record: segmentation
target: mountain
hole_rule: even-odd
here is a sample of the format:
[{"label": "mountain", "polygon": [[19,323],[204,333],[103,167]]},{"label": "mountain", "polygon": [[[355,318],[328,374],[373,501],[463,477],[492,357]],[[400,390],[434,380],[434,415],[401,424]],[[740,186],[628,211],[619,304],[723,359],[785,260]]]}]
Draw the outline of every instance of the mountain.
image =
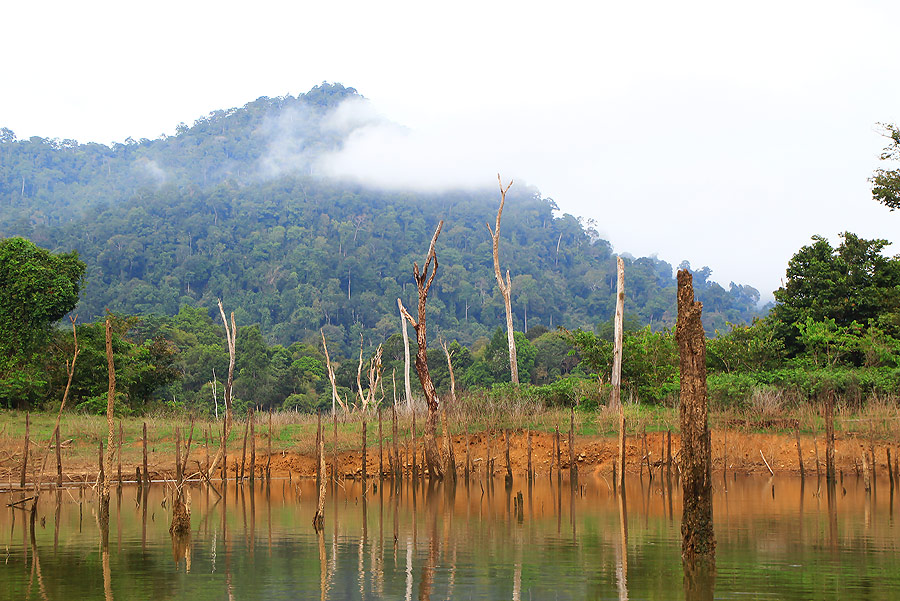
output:
[{"label": "mountain", "polygon": [[[498,190],[450,190],[434,193],[375,189],[316,175],[317,159],[339,149],[355,127],[334,118],[349,103],[366,102],[353,88],[324,83],[297,97],[260,98],[240,108],[216,111],[190,125],[179,125],[177,135],[108,146],[37,138],[18,140],[8,128],[0,131],[0,238],[19,234],[53,250],[77,250],[89,269],[77,312],[84,321],[109,311],[174,315],[184,303],[214,309],[217,297],[236,312],[238,324],[257,323],[270,343],[312,340],[320,328],[346,353],[358,347],[361,334],[368,343],[379,343],[398,330],[397,298],[414,307],[413,261],[421,262],[439,219],[446,221],[437,245],[438,273],[428,307],[432,331],[470,345],[503,323],[503,304],[494,280],[490,239],[485,223],[494,221],[499,200]],[[614,311],[615,261],[611,247],[586,223],[560,210],[536,189],[516,185],[509,192],[501,226],[500,265],[511,272],[516,327],[592,327],[609,319]],[[653,257],[626,257],[626,311],[637,323],[669,328],[675,320],[675,284],[672,265]],[[708,331],[756,316],[759,293],[751,287],[732,284],[726,289],[711,280],[706,267],[693,272]]]}]

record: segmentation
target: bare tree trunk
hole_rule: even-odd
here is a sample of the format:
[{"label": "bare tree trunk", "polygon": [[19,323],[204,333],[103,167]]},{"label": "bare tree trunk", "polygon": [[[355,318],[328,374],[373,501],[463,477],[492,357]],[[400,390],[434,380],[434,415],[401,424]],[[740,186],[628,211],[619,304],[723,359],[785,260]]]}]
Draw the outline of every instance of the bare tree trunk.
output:
[{"label": "bare tree trunk", "polygon": [[626,425],[624,409],[624,405],[620,404],[619,407],[620,414],[619,427],[619,466],[620,472],[618,476],[620,488],[624,491],[625,479],[625,464],[626,456],[625,452],[626,432]]},{"label": "bare tree trunk", "polygon": [[[426,460],[430,474],[437,479],[442,479],[443,475],[441,455],[436,443],[435,436],[438,414],[438,402],[434,385],[429,373],[427,361],[426,304],[428,293],[435,277],[438,266],[435,249],[435,245],[444,221],[440,221],[432,238],[423,268],[420,273],[418,263],[414,263],[414,276],[418,292],[418,320],[413,318],[398,299],[400,310],[416,332],[418,345],[415,364],[416,370],[420,380],[428,409],[428,414],[424,434],[424,443]],[[433,261],[433,267],[429,274],[429,267]]]},{"label": "bare tree trunk", "polygon": [[313,521],[314,528],[317,532],[321,531],[324,525],[324,513],[325,499],[327,487],[327,470],[324,455],[324,436],[321,425],[321,414],[320,416],[318,430],[318,447],[317,452],[319,459],[317,469],[321,476],[319,482],[318,490],[317,509]]},{"label": "bare tree trunk", "polygon": [[25,435],[23,447],[23,458],[20,482],[20,488],[24,489],[26,482],[27,468],[30,443],[30,414],[26,411],[26,422]]},{"label": "bare tree trunk", "polygon": [[336,403],[339,403],[342,409],[346,412],[348,409],[344,400],[338,395],[334,370],[330,361],[330,357],[328,353],[326,341],[324,335],[324,330],[320,330],[323,344],[323,348],[326,359],[326,366],[330,383],[332,388],[332,413],[336,415]]},{"label": "bare tree trunk", "polygon": [[509,271],[507,269],[505,281],[501,273],[499,262],[499,238],[501,217],[505,202],[506,193],[513,183],[512,181],[504,188],[498,173],[498,182],[500,186],[501,202],[497,214],[495,226],[492,230],[490,224],[486,224],[492,238],[493,259],[495,275],[499,289],[503,297],[506,315],[506,320],[511,376],[511,383],[518,385],[519,380],[511,304],[511,283]]},{"label": "bare tree trunk", "polygon": [[148,470],[147,429],[146,422],[143,422],[142,455],[143,453],[143,476],[146,484],[149,485],[150,483],[150,479]]},{"label": "bare tree trunk", "polygon": [[[232,412],[233,388],[234,369],[236,356],[235,346],[236,338],[236,327],[233,311],[230,316],[230,326],[221,300],[218,300],[218,306],[226,333],[226,341],[229,354],[229,368],[224,392],[225,406],[225,416],[223,424],[222,444],[208,469],[207,477],[211,477],[219,462],[223,461],[223,465],[227,464],[227,452],[226,448],[227,440],[231,430],[233,417]],[[226,474],[225,468],[223,468],[223,480]]]},{"label": "bare tree trunk", "polygon": [[112,472],[112,465],[114,450],[114,433],[113,422],[116,384],[114,360],[113,356],[111,323],[108,317],[105,324],[106,351],[108,367],[107,424],[108,426],[107,449],[105,468],[105,477],[102,486],[102,496],[105,503],[109,502],[110,488],[109,482]]},{"label": "bare tree trunk", "polygon": [[249,477],[251,485],[253,485],[255,478],[256,456],[255,419],[255,412],[251,407],[249,415],[250,445],[250,456]]},{"label": "bare tree trunk", "polygon": [[456,404],[455,383],[455,375],[452,363],[452,353],[450,352],[446,343],[442,341],[441,345],[445,353],[447,361],[450,379],[450,402],[454,405]]},{"label": "bare tree trunk", "polygon": [[683,559],[690,564],[696,559],[714,558],[716,542],[713,527],[711,469],[711,448],[707,404],[705,335],[701,321],[702,303],[694,301],[692,277],[688,270],[679,270],[677,274],[678,288],[678,316],[676,330],[676,340],[679,348],[681,387],[680,403],[682,448],[681,452],[683,493],[682,544]]},{"label": "bare tree trunk", "polygon": [[835,459],[834,422],[834,394],[831,390],[826,393],[825,416],[826,444],[826,482],[831,485],[835,480]]},{"label": "bare tree trunk", "polygon": [[533,480],[532,453],[532,431],[529,429],[527,432],[527,480],[530,484]]},{"label": "bare tree trunk", "polygon": [[616,308],[614,326],[614,345],[613,364],[611,376],[611,389],[610,407],[618,407],[621,403],[621,376],[623,349],[623,329],[624,307],[625,292],[624,271],[624,263],[622,257],[617,257],[617,293]]},{"label": "bare tree trunk", "polygon": [[410,377],[410,354],[408,333],[407,326],[407,321],[403,316],[404,311],[401,300],[398,297],[398,306],[401,316],[402,334],[404,345],[404,379],[407,409],[410,410],[412,406],[412,399]]}]

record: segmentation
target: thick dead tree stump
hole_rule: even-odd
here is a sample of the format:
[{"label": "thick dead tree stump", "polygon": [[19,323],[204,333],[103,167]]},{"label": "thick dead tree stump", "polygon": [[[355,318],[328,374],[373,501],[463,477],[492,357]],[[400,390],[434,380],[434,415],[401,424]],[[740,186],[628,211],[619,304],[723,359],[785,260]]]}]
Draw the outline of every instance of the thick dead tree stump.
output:
[{"label": "thick dead tree stump", "polygon": [[702,303],[694,301],[692,277],[688,270],[679,270],[677,274],[678,289],[677,296],[678,315],[676,330],[676,341],[679,349],[681,390],[680,397],[680,414],[682,445],[681,455],[683,492],[682,547],[683,559],[687,562],[705,558],[714,559],[716,541],[713,528],[711,471],[711,446],[708,420],[705,335],[701,321]]},{"label": "thick dead tree stump", "polygon": [[519,381],[516,350],[511,305],[511,283],[509,271],[507,269],[505,281],[501,273],[499,261],[499,245],[500,223],[506,195],[513,182],[512,181],[504,188],[498,173],[498,182],[500,186],[501,201],[497,214],[495,226],[492,230],[490,224],[486,224],[492,238],[493,259],[495,275],[501,295],[503,296],[506,315],[506,321],[508,340],[511,380],[513,384],[518,385]]},{"label": "thick dead tree stump", "polygon": [[422,386],[428,410],[423,439],[427,467],[431,476],[439,480],[443,478],[443,471],[441,454],[436,442],[436,430],[438,418],[438,401],[434,385],[428,370],[427,357],[426,305],[428,294],[437,272],[438,264],[435,249],[436,241],[444,224],[441,219],[432,238],[423,268],[420,270],[418,263],[414,263],[414,277],[418,293],[418,319],[414,319],[398,299],[400,310],[416,332],[418,345],[415,363],[415,367]]}]

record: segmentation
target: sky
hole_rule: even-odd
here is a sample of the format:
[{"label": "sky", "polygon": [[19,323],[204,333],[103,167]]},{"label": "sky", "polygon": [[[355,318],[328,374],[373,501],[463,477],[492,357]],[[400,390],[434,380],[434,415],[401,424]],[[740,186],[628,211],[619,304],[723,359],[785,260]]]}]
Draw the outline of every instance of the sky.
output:
[{"label": "sky", "polygon": [[367,110],[377,115],[372,126],[356,129],[344,152],[328,165],[330,173],[388,187],[422,188],[495,186],[497,175],[536,187],[567,213],[595,220],[597,230],[619,252],[711,267],[716,282],[751,284],[768,300],[782,281],[789,258],[815,234],[837,242],[843,230],[868,238],[900,239],[900,215],[872,201],[868,180],[886,143],[877,123],[900,123],[900,69],[895,24],[900,21],[900,3],[895,1],[761,0],[740,3],[717,0],[553,2],[318,2],[92,2],[77,2],[14,3],[4,9],[4,32],[0,39],[0,124],[23,138],[34,136],[106,143],[175,134],[175,125],[264,96],[297,95],[326,80],[352,86],[370,101]]}]

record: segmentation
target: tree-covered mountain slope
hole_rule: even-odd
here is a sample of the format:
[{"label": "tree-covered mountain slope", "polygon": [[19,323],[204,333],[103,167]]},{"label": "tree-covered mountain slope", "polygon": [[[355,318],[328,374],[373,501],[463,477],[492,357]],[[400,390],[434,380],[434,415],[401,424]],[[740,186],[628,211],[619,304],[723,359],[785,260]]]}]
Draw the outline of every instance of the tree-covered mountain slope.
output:
[{"label": "tree-covered mountain slope", "polygon": [[[503,304],[494,279],[489,231],[484,224],[494,220],[500,195],[496,190],[425,193],[379,190],[315,175],[315,157],[339,148],[350,130],[334,126],[332,117],[343,101],[361,101],[353,88],[324,84],[299,97],[261,98],[238,109],[217,111],[172,136],[108,146],[35,138],[19,140],[7,129],[0,136],[0,237],[20,235],[55,251],[77,250],[89,269],[77,312],[86,321],[109,311],[174,315],[184,303],[212,308],[220,297],[242,325],[256,323],[271,342],[310,340],[323,327],[329,339],[347,352],[364,341],[377,344],[398,330],[397,297],[413,306],[412,263],[421,261],[438,220],[446,221],[437,245],[439,267],[428,309],[434,333],[469,344],[503,324]],[[610,318],[614,307],[615,263],[611,246],[586,225],[531,188],[513,186],[508,198],[501,226],[500,265],[511,272],[516,329],[537,326],[591,327]],[[635,321],[655,327],[673,325],[675,316],[673,266],[654,257],[626,258],[627,311]],[[727,289],[709,280],[709,269],[694,270],[695,288],[704,305],[704,322],[710,331],[729,322],[745,322],[755,314],[759,295],[754,288],[732,284]]]}]

